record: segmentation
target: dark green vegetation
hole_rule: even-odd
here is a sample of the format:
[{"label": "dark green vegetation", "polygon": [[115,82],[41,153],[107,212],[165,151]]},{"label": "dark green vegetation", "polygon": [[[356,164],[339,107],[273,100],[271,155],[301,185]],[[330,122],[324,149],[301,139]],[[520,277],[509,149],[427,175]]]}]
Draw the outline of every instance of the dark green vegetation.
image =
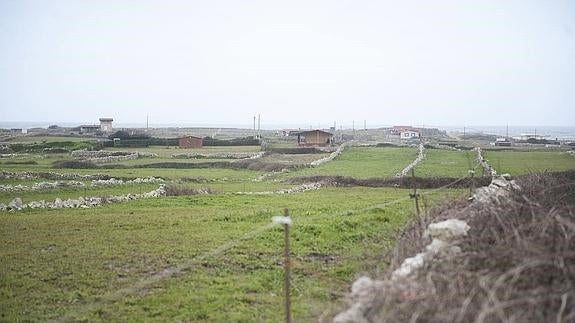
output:
[{"label": "dark green vegetation", "polygon": [[[294,222],[291,232],[293,259],[293,308],[295,321],[315,321],[340,305],[351,281],[361,273],[373,273],[383,270],[387,263],[382,254],[393,246],[395,234],[413,214],[414,206],[407,189],[352,187],[374,179],[390,179],[416,158],[417,148],[375,147],[354,147],[347,149],[335,160],[314,168],[306,165],[329,154],[307,150],[304,154],[292,154],[288,148],[254,161],[237,161],[224,158],[211,160],[175,159],[172,154],[258,152],[259,146],[237,147],[210,147],[199,150],[169,149],[165,147],[106,149],[155,153],[159,156],[96,165],[83,169],[53,169],[54,161],[71,160],[70,155],[62,153],[46,154],[38,152],[1,159],[0,169],[12,172],[36,171],[86,175],[103,174],[126,180],[150,176],[161,177],[182,192],[193,192],[203,189],[214,194],[206,195],[178,196],[128,202],[87,209],[30,210],[0,214],[0,321],[43,321],[54,319],[69,321],[214,321],[273,322],[282,320],[282,230],[271,224],[271,218],[289,209]],[[157,188],[159,184],[136,184],[91,188],[89,180],[81,180],[87,187],[44,191],[0,193],[0,204],[20,196],[25,202],[84,196],[101,196],[145,192]],[[419,177],[468,177],[469,160],[466,152],[427,150],[427,158],[415,171]],[[236,193],[271,191],[293,188],[303,176],[345,176],[350,179],[350,187],[328,187],[296,194],[242,195]],[[431,181],[421,206],[430,206],[439,200],[467,194],[463,189],[432,189],[446,183]],[[54,178],[34,178],[28,179],[0,178],[0,185],[29,185]],[[205,163],[203,168],[180,168],[167,163],[182,164]],[[533,161],[542,167],[555,167],[544,158]],[[285,173],[270,173],[286,165],[297,165]],[[258,164],[280,166],[269,169],[248,166]],[[237,163],[240,167],[223,167],[221,163]],[[140,168],[153,163],[165,167]],[[475,155],[470,152],[472,164],[475,168]],[[122,168],[105,168],[115,164]]]}]

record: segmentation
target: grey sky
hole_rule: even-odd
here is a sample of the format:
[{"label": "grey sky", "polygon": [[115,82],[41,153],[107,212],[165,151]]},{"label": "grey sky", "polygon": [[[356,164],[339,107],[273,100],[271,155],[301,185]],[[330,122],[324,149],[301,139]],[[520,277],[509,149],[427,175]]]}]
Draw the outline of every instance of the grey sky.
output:
[{"label": "grey sky", "polygon": [[251,124],[251,117],[259,113],[266,123],[323,126],[368,120],[368,124],[575,125],[575,2],[546,0],[416,1],[217,1],[118,0],[62,1],[0,0],[0,121],[69,121],[96,122],[98,117],[110,116],[123,123],[145,122],[146,114],[156,123]]}]

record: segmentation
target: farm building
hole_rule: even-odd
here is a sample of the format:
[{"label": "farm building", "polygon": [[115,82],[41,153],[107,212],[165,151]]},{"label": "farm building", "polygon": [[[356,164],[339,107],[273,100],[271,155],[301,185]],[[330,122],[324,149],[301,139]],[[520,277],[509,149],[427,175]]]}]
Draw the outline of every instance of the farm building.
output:
[{"label": "farm building", "polygon": [[415,130],[405,130],[400,132],[400,138],[403,139],[415,139],[420,137],[420,135],[419,131]]},{"label": "farm building", "polygon": [[308,131],[303,131],[298,134],[298,146],[327,146],[333,143],[333,134],[325,131],[319,130],[312,130]]},{"label": "farm building", "polygon": [[203,138],[194,136],[184,136],[186,137],[179,138],[178,143],[179,141],[179,148],[202,148],[203,146]]},{"label": "farm building", "polygon": [[16,134],[23,134],[24,132],[25,131],[21,128],[13,128],[11,129],[10,130],[11,134],[15,135]]},{"label": "farm building", "polygon": [[512,142],[510,141],[506,138],[496,138],[495,143],[494,141],[493,145],[498,146],[512,146]]},{"label": "farm building", "polygon": [[101,130],[101,127],[97,125],[81,125],[79,128],[80,133],[85,134],[92,134],[96,133]]},{"label": "farm building", "polygon": [[113,118],[101,118],[99,119],[100,123],[100,130],[104,132],[112,132],[113,130],[112,124],[113,120]]}]

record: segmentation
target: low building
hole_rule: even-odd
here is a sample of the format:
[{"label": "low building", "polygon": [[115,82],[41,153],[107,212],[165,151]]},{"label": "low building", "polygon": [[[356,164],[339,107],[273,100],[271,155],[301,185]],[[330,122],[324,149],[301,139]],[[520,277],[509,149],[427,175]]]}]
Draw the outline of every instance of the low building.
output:
[{"label": "low building", "polygon": [[100,123],[100,130],[103,132],[112,132],[113,130],[112,121],[113,123],[113,118],[101,118],[99,119]]},{"label": "low building", "polygon": [[411,130],[404,130],[399,133],[401,139],[417,139],[421,136],[420,135],[419,131]]},{"label": "low building", "polygon": [[495,142],[494,143],[495,146],[512,146],[512,142],[510,141],[506,138],[496,138]]},{"label": "low building", "polygon": [[322,130],[311,130],[309,131],[303,131],[298,134],[298,146],[330,146],[333,142],[333,134]]},{"label": "low building", "polygon": [[98,125],[81,125],[79,131],[83,134],[94,134],[100,131],[101,127]]},{"label": "low building", "polygon": [[178,143],[179,141],[179,148],[202,148],[203,146],[203,138],[194,136],[184,136],[186,137],[179,138]]}]

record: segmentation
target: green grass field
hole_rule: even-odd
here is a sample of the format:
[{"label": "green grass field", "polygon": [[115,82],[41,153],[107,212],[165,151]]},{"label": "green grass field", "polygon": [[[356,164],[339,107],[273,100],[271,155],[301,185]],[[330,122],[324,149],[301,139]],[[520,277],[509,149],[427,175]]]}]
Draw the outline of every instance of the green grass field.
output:
[{"label": "green grass field", "polygon": [[484,157],[489,163],[499,174],[507,173],[514,175],[520,175],[532,172],[553,171],[560,171],[564,170],[575,169],[575,158],[563,152],[553,151],[534,151],[528,152],[522,151],[518,152],[514,151],[486,151],[482,153]]},{"label": "green grass field", "polygon": [[[280,214],[285,207],[290,209],[294,222],[292,230],[294,315],[297,321],[306,321],[318,316],[337,299],[347,290],[347,285],[357,272],[371,270],[365,261],[370,259],[375,262],[384,249],[392,245],[393,232],[405,222],[414,208],[406,190],[352,188],[348,189],[333,188],[296,195],[270,196],[248,196],[226,195],[168,198],[133,202],[94,209],[72,210],[26,211],[18,214],[3,214],[0,218],[1,265],[0,300],[2,320],[44,320],[69,315],[71,320],[108,321],[136,320],[141,321],[276,321],[281,320],[281,270],[282,234],[279,228],[268,226],[272,216]],[[153,282],[141,288],[133,287],[143,280],[152,280],[160,271],[191,262],[185,273],[179,277]],[[133,289],[118,301],[112,301],[120,289]],[[234,246],[213,254],[208,253],[231,242]],[[266,228],[252,237],[241,240],[245,234],[262,228]],[[396,205],[376,206],[397,199],[404,199]]]},{"label": "green grass field", "polygon": [[475,170],[477,176],[482,176],[481,172],[476,161],[476,153],[473,151],[456,151],[432,149],[426,149],[425,151],[426,157],[415,169],[416,176],[427,177],[450,177],[459,178],[469,176],[468,171],[470,169]]},{"label": "green grass field", "polygon": [[327,176],[346,176],[358,178],[389,177],[393,176],[399,172],[412,161],[416,158],[417,152],[417,148],[394,148],[386,147],[382,148],[368,147],[352,147],[344,150],[341,155],[331,162],[317,167],[304,169],[296,172],[292,172],[284,177],[314,176],[318,175]]},{"label": "green grass field", "polygon": [[[289,209],[295,223],[291,228],[293,313],[295,322],[316,321],[341,305],[352,281],[360,274],[377,272],[387,266],[382,255],[394,245],[394,235],[412,215],[414,207],[408,190],[390,188],[328,187],[297,194],[239,195],[233,193],[271,191],[294,187],[287,180],[292,177],[320,175],[368,178],[394,176],[415,159],[417,148],[398,148],[352,147],[345,150],[336,160],[315,168],[304,168],[260,180],[265,171],[218,169],[129,168],[137,164],[171,160],[170,155],[187,150],[153,147],[133,150],[158,153],[160,157],[124,162],[125,169],[52,169],[52,162],[70,158],[67,154],[48,155],[44,158],[1,159],[0,169],[13,172],[36,171],[81,174],[107,174],[117,178],[158,177],[166,179],[168,184],[191,188],[208,188],[216,193],[209,195],[166,197],[113,204],[87,209],[30,210],[0,213],[0,321],[131,321],[146,322],[169,321],[204,322],[276,322],[282,320],[282,230],[271,224],[271,218]],[[518,172],[532,169],[573,169],[575,158],[557,153],[541,152],[519,153],[506,152],[485,152],[493,166]],[[28,201],[148,192],[159,184],[132,185],[0,194],[0,203],[6,203],[17,196]],[[427,150],[427,159],[415,170],[418,176],[466,176],[469,162],[465,152]],[[262,158],[267,163],[304,164],[328,154],[296,155],[277,154]],[[468,191],[444,189],[425,195],[425,205],[464,194]],[[256,152],[260,147],[210,147],[196,152]],[[34,179],[0,179],[0,185],[26,184],[54,180]],[[15,160],[36,160],[37,165],[5,164]]]}]

